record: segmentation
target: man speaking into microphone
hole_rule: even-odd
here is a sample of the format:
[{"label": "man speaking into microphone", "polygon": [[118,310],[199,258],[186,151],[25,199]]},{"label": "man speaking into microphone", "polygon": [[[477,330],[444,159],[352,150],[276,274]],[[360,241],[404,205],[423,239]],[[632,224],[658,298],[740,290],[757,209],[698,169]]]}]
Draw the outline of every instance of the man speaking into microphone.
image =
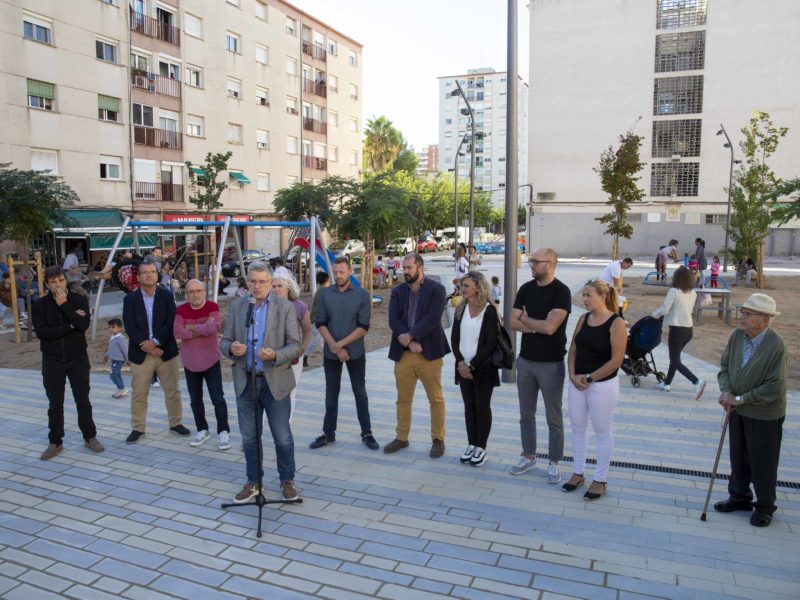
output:
[{"label": "man speaking into microphone", "polygon": [[[289,301],[270,295],[272,275],[264,262],[253,262],[248,269],[248,294],[232,302],[229,309],[220,346],[221,353],[233,361],[232,367],[239,425],[245,455],[247,480],[243,488],[234,498],[234,503],[241,504],[253,500],[261,491],[258,486],[263,476],[262,464],[258,464],[261,440],[258,431],[262,416],[265,411],[274,442],[283,500],[295,500],[299,495],[294,483],[295,467],[294,444],[289,422],[290,412],[289,394],[296,385],[290,362],[301,355],[300,335],[294,307]],[[255,375],[255,393],[251,387]]]}]

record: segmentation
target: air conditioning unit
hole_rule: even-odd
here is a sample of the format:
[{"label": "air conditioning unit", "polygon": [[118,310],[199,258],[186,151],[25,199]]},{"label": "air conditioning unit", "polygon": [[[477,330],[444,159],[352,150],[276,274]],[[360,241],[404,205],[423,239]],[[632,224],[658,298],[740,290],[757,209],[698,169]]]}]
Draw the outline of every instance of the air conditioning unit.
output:
[{"label": "air conditioning unit", "polygon": [[147,79],[143,76],[137,75],[136,77],[135,75],[134,85],[137,87],[143,88],[147,88],[148,86]]},{"label": "air conditioning unit", "polygon": [[228,95],[235,98],[239,98],[239,92],[235,90],[231,90],[229,89],[228,91]]},{"label": "air conditioning unit", "polygon": [[149,91],[155,93],[156,91],[156,86],[153,84],[152,83],[149,87]]},{"label": "air conditioning unit", "polygon": [[155,74],[153,73],[149,73],[148,71],[147,75],[147,79],[151,80],[151,81],[155,79]]},{"label": "air conditioning unit", "polygon": [[262,97],[258,97],[257,100],[258,100],[258,104],[266,106],[267,105],[268,105],[267,99]]},{"label": "air conditioning unit", "polygon": [[257,142],[257,147],[265,149],[268,148],[268,144],[265,142]]}]

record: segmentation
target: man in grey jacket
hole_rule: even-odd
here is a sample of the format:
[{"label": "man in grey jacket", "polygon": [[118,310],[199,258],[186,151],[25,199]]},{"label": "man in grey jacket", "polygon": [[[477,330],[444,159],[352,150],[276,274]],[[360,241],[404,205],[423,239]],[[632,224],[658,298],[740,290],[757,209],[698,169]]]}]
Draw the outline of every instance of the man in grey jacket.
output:
[{"label": "man in grey jacket", "polygon": [[[290,363],[301,355],[300,333],[294,306],[288,301],[270,294],[272,275],[264,262],[253,262],[248,269],[248,281],[249,295],[237,299],[230,305],[220,346],[221,353],[233,361],[232,369],[236,396],[238,420],[245,454],[247,482],[233,500],[238,504],[249,502],[262,491],[258,488],[259,471],[263,477],[263,467],[257,462],[261,441],[261,428],[262,416],[265,412],[274,441],[279,475],[284,500],[294,500],[299,496],[294,483],[295,468],[294,444],[289,422],[290,412],[289,394],[296,384]],[[253,404],[252,375],[255,374],[257,407]],[[248,315],[252,315],[253,327],[248,327]]]}]

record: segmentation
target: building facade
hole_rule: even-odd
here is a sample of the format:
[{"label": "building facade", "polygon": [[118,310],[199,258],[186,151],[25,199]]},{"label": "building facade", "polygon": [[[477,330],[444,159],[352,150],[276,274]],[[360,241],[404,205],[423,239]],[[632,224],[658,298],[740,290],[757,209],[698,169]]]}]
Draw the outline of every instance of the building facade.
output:
[{"label": "building facade", "polygon": [[[506,164],[506,153],[507,77],[505,72],[496,72],[490,68],[468,70],[467,74],[439,77],[439,173],[454,170],[457,149],[465,135],[471,133],[469,115],[464,113],[466,106],[460,96],[453,96],[457,79],[475,115],[476,137],[475,187],[477,191],[491,192],[493,205],[499,207],[505,206]],[[527,171],[528,85],[519,77],[518,84],[518,132],[519,146],[518,176],[519,186],[528,183]],[[459,156],[458,171],[459,177],[469,177],[471,156],[465,149],[469,147],[469,139],[462,147],[463,156]]]},{"label": "building facade", "polygon": [[415,154],[418,162],[416,172],[418,177],[433,177],[438,173],[439,157],[439,147],[436,143],[426,146],[420,151],[416,151]]},{"label": "building facade", "polygon": [[[608,256],[613,242],[595,219],[608,211],[598,174],[593,171],[605,147],[618,144],[618,136],[630,130],[643,137],[641,159],[645,164],[639,184],[647,196],[631,210],[634,238],[620,241],[622,254],[652,255],[671,238],[680,240],[680,251],[692,252],[696,236],[705,239],[709,256],[723,248],[731,154],[719,132],[722,124],[733,142],[734,159],[741,160],[741,131],[756,110],[769,113],[776,124],[791,128],[768,163],[781,178],[796,177],[800,140],[800,58],[795,41],[800,15],[800,4],[789,0],[771,1],[767,12],[757,0],[613,0],[599,4],[590,0],[532,0],[530,7],[530,141],[529,172],[535,188],[534,211],[527,232],[533,246],[552,245],[568,255]],[[775,229],[766,242],[766,254],[796,254],[796,228]]]},{"label": "building facade", "polygon": [[[188,219],[195,208],[190,202],[188,160],[201,180],[206,154],[232,152],[228,165],[228,189],[223,193],[221,214],[235,214],[238,220],[274,219],[273,202],[275,191],[299,181],[319,181],[327,175],[358,176],[361,161],[362,45],[292,5],[279,0],[77,0],[67,3],[54,0],[11,0],[2,4],[4,66],[0,83],[6,91],[0,104],[4,133],[0,142],[0,160],[22,169],[47,169],[70,185],[80,197],[80,208],[113,208],[143,219],[178,221]],[[248,231],[242,242],[254,243],[257,231]]]}]

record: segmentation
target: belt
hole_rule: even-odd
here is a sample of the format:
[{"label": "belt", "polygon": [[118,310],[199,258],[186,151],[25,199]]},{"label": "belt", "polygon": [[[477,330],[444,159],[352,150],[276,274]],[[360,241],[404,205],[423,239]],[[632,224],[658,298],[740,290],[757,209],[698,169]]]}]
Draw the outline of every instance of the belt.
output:
[{"label": "belt", "polygon": [[264,372],[257,372],[253,373],[252,371],[246,371],[248,377],[252,377],[254,374],[256,378],[260,377],[263,378],[264,376]]}]

